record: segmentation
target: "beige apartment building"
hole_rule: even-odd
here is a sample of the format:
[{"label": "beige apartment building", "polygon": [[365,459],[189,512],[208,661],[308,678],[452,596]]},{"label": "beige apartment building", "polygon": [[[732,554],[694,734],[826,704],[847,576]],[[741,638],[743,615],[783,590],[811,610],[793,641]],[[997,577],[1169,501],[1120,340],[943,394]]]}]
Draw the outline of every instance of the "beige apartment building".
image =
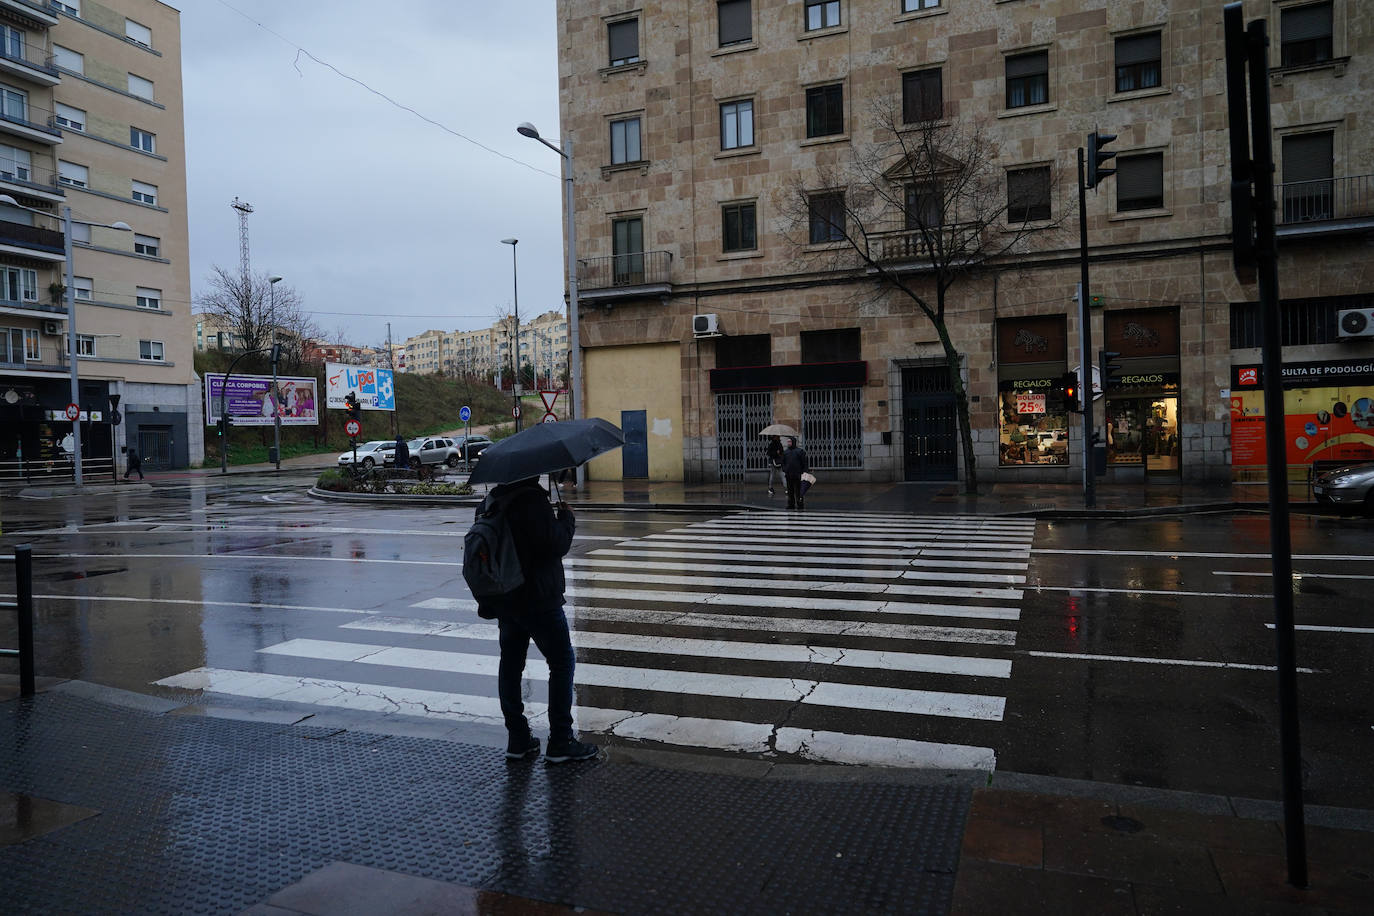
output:
[{"label": "beige apartment building", "polygon": [[[0,265],[5,281],[0,303],[6,345],[0,352],[0,459],[10,471],[61,458],[58,445],[73,429],[63,411],[72,399],[67,337],[70,318],[65,301],[63,212],[70,208],[82,454],[95,467],[121,464],[125,448],[137,448],[147,467],[183,467],[204,457],[199,381],[193,372],[179,18],[178,10],[154,0],[62,0],[0,0],[0,192],[16,204],[0,203]],[[121,423],[115,425],[111,399],[117,397]]]},{"label": "beige apartment building", "polygon": [[[1117,5],[1100,0],[728,0],[724,2],[559,0],[561,133],[573,142],[585,411],[623,426],[628,447],[593,463],[592,476],[735,481],[765,470],[760,427],[778,420],[798,427],[816,473],[833,480],[954,480],[964,473],[954,383],[935,327],[885,276],[935,302],[932,242],[978,224],[981,212],[946,212],[949,188],[974,160],[940,138],[983,134],[993,219],[978,230],[990,254],[972,260],[947,289],[945,317],[968,402],[980,480],[1068,483],[1082,479],[1081,419],[1069,411],[1058,379],[1115,351],[1121,375],[1095,386],[1094,427],[1104,434],[1109,479],[1221,480],[1263,472],[1257,287],[1238,281],[1232,269],[1222,3],[1200,0]],[[1374,94],[1374,21],[1356,0],[1246,0],[1246,19],[1267,18],[1272,39],[1270,67],[1291,475],[1320,460],[1374,456],[1374,133],[1367,114]],[[1115,173],[1087,194],[1092,352],[1080,353],[1077,154],[1093,130],[1114,135]],[[913,168],[899,147],[934,137],[929,171]]]},{"label": "beige apartment building", "polygon": [[[511,339],[515,334],[513,317],[505,316],[486,328],[467,331],[448,331],[430,330],[406,339],[407,371],[428,374],[491,376],[509,372]],[[521,362],[534,368],[541,382],[547,378],[551,367],[556,382],[566,371],[568,347],[566,315],[561,311],[551,310],[522,323],[519,330]]]}]

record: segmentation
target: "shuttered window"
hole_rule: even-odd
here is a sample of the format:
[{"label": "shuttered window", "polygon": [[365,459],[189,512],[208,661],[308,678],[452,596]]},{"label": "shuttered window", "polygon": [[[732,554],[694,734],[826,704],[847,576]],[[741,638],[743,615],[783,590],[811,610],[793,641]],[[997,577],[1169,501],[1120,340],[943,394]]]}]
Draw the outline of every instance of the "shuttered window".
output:
[{"label": "shuttered window", "polygon": [[1118,38],[1115,45],[1116,92],[1124,92],[1161,86],[1161,33],[1155,33]]},{"label": "shuttered window", "polygon": [[1117,191],[1117,211],[1123,211],[1163,208],[1163,153],[1152,153],[1141,155],[1121,157],[1118,161],[1116,177]]},{"label": "shuttered window", "polygon": [[751,0],[724,0],[718,3],[719,43],[721,47],[752,41]]},{"label": "shuttered window", "polygon": [[1017,170],[1008,172],[1008,205],[1007,216],[1008,222],[1013,224],[1050,219],[1051,215],[1050,187],[1051,179],[1050,167],[1045,166]]},{"label": "shuttered window", "polygon": [[908,124],[940,119],[943,115],[942,86],[942,72],[938,67],[923,70],[904,73],[902,86],[903,98],[903,122]]},{"label": "shuttered window", "polygon": [[610,66],[617,66],[639,62],[638,18],[613,22],[608,25],[609,55]]},{"label": "shuttered window", "polygon": [[1282,142],[1282,194],[1284,223],[1328,219],[1333,217],[1333,132],[1287,135]]},{"label": "shuttered window", "polygon": [[1301,66],[1330,60],[1333,55],[1332,3],[1326,2],[1283,9],[1281,19],[1281,62],[1284,67]]},{"label": "shuttered window", "polygon": [[1038,51],[1006,58],[1006,108],[1014,108],[1048,103],[1048,51]]}]

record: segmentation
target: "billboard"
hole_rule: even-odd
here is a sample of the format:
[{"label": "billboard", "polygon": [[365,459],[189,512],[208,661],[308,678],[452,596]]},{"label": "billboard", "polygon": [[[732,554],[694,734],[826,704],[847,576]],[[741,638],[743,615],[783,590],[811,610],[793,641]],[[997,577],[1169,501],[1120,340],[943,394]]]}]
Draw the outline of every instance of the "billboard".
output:
[{"label": "billboard", "polygon": [[233,375],[225,388],[225,375],[207,373],[205,377],[206,409],[206,426],[214,426],[219,422],[222,402],[235,426],[274,426],[275,411],[280,405],[282,426],[314,426],[319,424],[319,404],[316,378],[277,377],[277,395],[272,394],[272,376]]},{"label": "billboard", "polygon": [[327,362],[325,368],[327,407],[331,409],[345,409],[344,398],[350,392],[355,393],[362,410],[395,411],[395,393],[392,370]]}]

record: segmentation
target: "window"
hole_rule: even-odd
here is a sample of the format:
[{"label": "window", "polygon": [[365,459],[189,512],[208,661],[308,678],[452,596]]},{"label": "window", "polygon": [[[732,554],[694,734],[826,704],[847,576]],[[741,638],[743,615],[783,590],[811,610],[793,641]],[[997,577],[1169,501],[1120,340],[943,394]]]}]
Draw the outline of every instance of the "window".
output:
[{"label": "window", "polygon": [[38,297],[37,288],[37,271],[33,269],[10,266],[0,266],[0,283],[3,283],[3,288],[0,292],[6,302],[36,302]]},{"label": "window", "polygon": [[128,76],[128,92],[137,97],[149,101],[154,100],[154,85],[152,81],[143,78],[130,73]]},{"label": "window", "polygon": [[157,201],[157,187],[133,179],[131,197],[135,201],[152,205],[156,205]]},{"label": "window", "polygon": [[91,227],[85,224],[73,222],[71,235],[73,242],[80,242],[90,244],[91,240]]},{"label": "window", "polygon": [[24,122],[28,120],[27,104],[28,94],[24,91],[5,86],[0,86],[0,111],[6,119]]},{"label": "window", "polygon": [[39,333],[37,329],[28,328],[24,330],[24,352],[25,360],[35,362],[41,361],[41,345]]},{"label": "window", "polygon": [[915,12],[923,10],[934,9],[940,7],[940,0],[903,0],[902,9],[903,12]]},{"label": "window", "polygon": [[928,185],[909,185],[905,190],[905,229],[911,230],[941,226],[943,221],[942,216],[943,204],[941,188]]},{"label": "window", "polygon": [[53,44],[53,63],[59,68],[79,74],[84,74],[84,55],[59,45]]},{"label": "window", "polygon": [[615,67],[639,62],[638,19],[634,18],[608,23],[609,65]]},{"label": "window", "polygon": [[640,119],[637,117],[610,122],[611,150],[611,164],[619,164],[641,161]]},{"label": "window", "polygon": [[155,134],[136,127],[130,127],[130,146],[143,151],[151,153],[155,153]]},{"label": "window", "polygon": [[1008,171],[1008,194],[1007,217],[1009,224],[1051,219],[1050,187],[1051,181],[1051,169],[1047,166]]},{"label": "window", "polygon": [[863,428],[862,389],[857,387],[802,389],[802,440],[805,444],[809,466],[813,468],[859,468],[863,466]]},{"label": "window", "polygon": [[845,240],[845,202],[843,192],[828,192],[814,195],[809,198],[809,243],[818,244]]},{"label": "window", "polygon": [[1147,34],[1118,38],[1115,43],[1115,70],[1116,92],[1124,92],[1161,86],[1161,37],[1159,31]]},{"label": "window", "polygon": [[805,4],[806,30],[811,31],[824,28],[836,27],[840,25],[840,0],[821,0],[817,2],[808,0]]},{"label": "window", "polygon": [[[77,355],[87,357],[94,357],[97,355],[96,348],[96,338],[92,335],[77,334]],[[64,352],[70,352],[70,346],[69,339],[64,339]]]},{"label": "window", "polygon": [[89,171],[86,166],[59,160],[58,165],[58,172],[59,182],[76,187],[87,187],[89,178]]},{"label": "window", "polygon": [[55,125],[74,131],[84,131],[86,120],[86,111],[58,102],[55,105]]},{"label": "window", "polygon": [[1044,104],[1049,102],[1048,83],[1048,51],[1038,51],[1029,53],[1011,56],[1006,59],[1006,108],[1013,108]]},{"label": "window", "polygon": [[1333,57],[1333,30],[1332,3],[1326,2],[1286,8],[1281,11],[1281,65],[1285,67],[1295,67],[1327,61]]},{"label": "window", "polygon": [[757,250],[756,225],[756,204],[752,202],[729,204],[722,207],[722,248],[725,252]]},{"label": "window", "polygon": [[721,47],[752,41],[751,1],[747,0],[722,0],[718,5],[718,21],[719,43]]},{"label": "window", "polygon": [[807,137],[811,138],[844,133],[843,87],[841,83],[827,86],[809,88],[806,94],[807,116]]},{"label": "window", "polygon": [[842,328],[811,331],[801,331],[800,336],[801,360],[802,364],[821,363],[850,362],[861,360],[861,330],[857,328]]},{"label": "window", "polygon": [[5,145],[0,145],[0,179],[28,181],[31,175],[31,155],[29,151]]},{"label": "window", "polygon": [[0,54],[20,60],[25,60],[25,41],[26,37],[24,32],[9,25],[0,24]]},{"label": "window", "polygon": [[159,341],[145,340],[139,340],[140,356],[140,360],[149,361],[164,361],[164,350],[163,343]]},{"label": "window", "polygon": [[80,16],[80,0],[54,0],[54,5],[60,10],[72,16]]},{"label": "window", "polygon": [[726,150],[754,146],[753,126],[753,100],[741,100],[736,102],[723,103],[720,107],[721,129],[721,149]]},{"label": "window", "polygon": [[92,278],[86,277],[79,277],[73,276],[73,294],[75,299],[81,301],[92,301],[93,297],[93,282]]},{"label": "window", "polygon": [[136,290],[136,302],[138,307],[147,309],[158,310],[161,308],[161,290],[157,289],[137,287]]},{"label": "window", "polygon": [[1163,192],[1163,153],[1152,153],[1143,155],[1123,156],[1118,159],[1116,176],[1117,194],[1117,208],[1118,212],[1160,208],[1164,207]]},{"label": "window", "polygon": [[125,27],[125,33],[126,37],[135,42],[146,47],[152,47],[152,33],[150,28],[127,18],[126,20]]},{"label": "window", "polygon": [[1282,178],[1283,222],[1294,222],[1333,218],[1333,132],[1298,134],[1282,137]]},{"label": "window", "polygon": [[644,272],[643,225],[640,217],[613,220],[613,272],[615,285],[629,285],[643,282]]},{"label": "window", "polygon": [[942,84],[942,71],[938,68],[903,73],[902,82],[903,106],[903,122],[908,124],[926,121],[938,120],[943,117]]},{"label": "window", "polygon": [[135,234],[134,239],[134,249],[135,253],[155,257],[159,255],[160,247],[160,239],[145,235]]}]

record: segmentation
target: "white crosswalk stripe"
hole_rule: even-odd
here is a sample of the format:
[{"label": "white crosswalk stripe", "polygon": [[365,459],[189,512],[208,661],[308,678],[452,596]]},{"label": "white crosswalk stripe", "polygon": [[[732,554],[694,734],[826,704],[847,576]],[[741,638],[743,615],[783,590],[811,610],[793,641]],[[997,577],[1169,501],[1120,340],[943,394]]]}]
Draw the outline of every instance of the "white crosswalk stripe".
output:
[{"label": "white crosswalk stripe", "polygon": [[[592,741],[599,735],[663,745],[858,764],[992,770],[1012,657],[1035,524],[1028,520],[747,511],[631,538],[609,538],[607,546],[566,559],[568,615],[578,649],[576,724]],[[412,603],[407,614],[357,616],[339,628],[339,639],[295,638],[261,648],[262,671],[205,667],[164,679],[159,684],[277,700],[501,725],[495,686],[499,627],[477,619],[475,602],[466,593],[431,597]],[[542,700],[549,669],[533,651],[525,669],[527,711],[537,726],[548,723]],[[421,672],[440,672],[461,687],[453,692],[409,687]],[[310,675],[347,671],[355,678]]]}]

